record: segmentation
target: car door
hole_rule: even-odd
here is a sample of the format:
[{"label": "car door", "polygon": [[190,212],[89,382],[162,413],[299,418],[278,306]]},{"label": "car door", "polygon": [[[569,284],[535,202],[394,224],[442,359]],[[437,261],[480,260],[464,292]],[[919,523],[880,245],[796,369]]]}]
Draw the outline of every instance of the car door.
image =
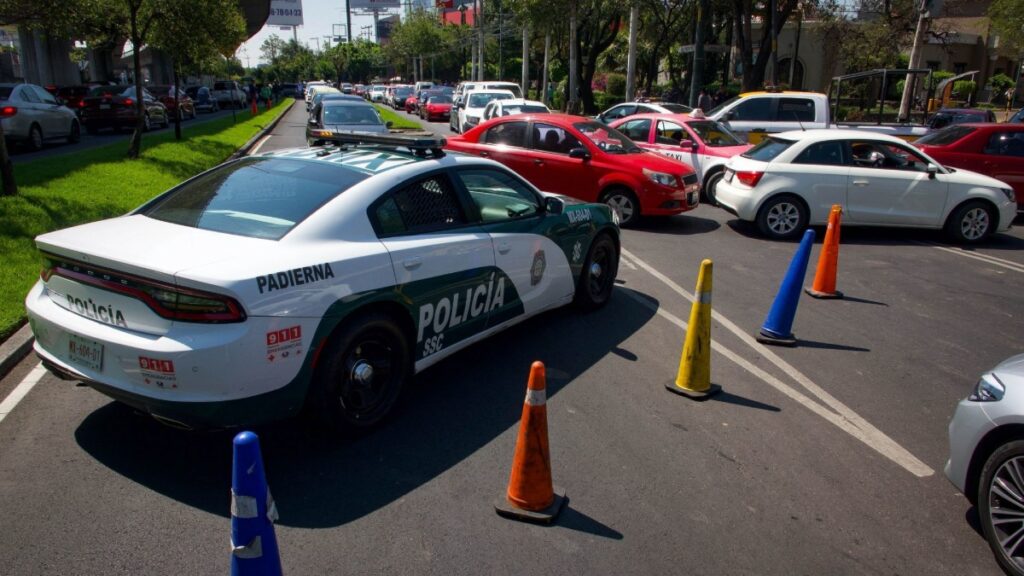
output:
[{"label": "car door", "polygon": [[810,210],[810,222],[814,223],[827,221],[832,205],[838,204],[846,211],[847,205],[848,183],[850,170],[845,142],[840,139],[810,143],[790,164],[774,163],[772,167],[773,173],[777,171],[781,173],[789,172],[788,176],[796,183],[797,191],[806,202]]},{"label": "car door", "polygon": [[766,132],[765,126],[774,119],[773,99],[754,96],[741,100],[719,120],[739,137],[752,144],[758,143],[762,137],[757,135],[751,137],[752,133],[758,132],[762,133]]},{"label": "car door", "polygon": [[[381,241],[390,254],[396,282],[394,287],[411,306],[416,324],[416,342],[413,354],[415,360],[421,360],[482,332],[486,327],[491,305],[504,305],[504,298],[511,300],[513,295],[500,275],[496,274],[494,252],[490,235],[472,222],[460,197],[447,172],[442,170],[422,176],[386,193],[370,207],[370,215]],[[482,297],[485,305],[479,305]]]},{"label": "car door", "polygon": [[[682,162],[691,166],[698,175],[703,174],[702,167],[704,163],[701,158],[699,141],[685,128],[681,124],[665,120],[658,120],[655,130],[654,141],[658,144],[660,153],[668,157]],[[680,144],[684,139],[698,144],[695,148],[691,145],[681,148]]]},{"label": "car door", "polygon": [[1007,183],[1013,188],[1019,205],[1024,197],[1024,131],[1016,130],[1014,131],[996,131],[991,133],[982,151],[980,162],[981,166],[980,172]]},{"label": "car door", "polygon": [[54,96],[43,88],[38,86],[30,85],[27,87],[34,91],[40,101],[37,105],[38,115],[39,121],[43,129],[45,137],[50,138],[66,135],[69,129],[68,122],[68,117],[62,114],[60,110],[61,106]]},{"label": "car door", "polygon": [[475,149],[478,155],[497,161],[529,179],[529,175],[536,169],[527,146],[528,123],[524,121],[506,121],[496,120],[481,136]]},{"label": "car door", "polygon": [[591,160],[570,157],[569,152],[576,148],[582,148],[589,151],[580,138],[567,128],[542,122],[532,122],[529,145],[531,152],[533,166],[528,173],[519,172],[535,186],[544,192],[557,193],[589,201],[596,201],[600,191],[599,172],[593,166]]},{"label": "car door", "polygon": [[22,85],[18,91],[17,104],[18,112],[13,118],[17,119],[17,128],[11,132],[22,137],[28,136],[32,124],[38,124],[43,131],[44,138],[49,136],[45,128],[41,110],[42,104],[41,100],[30,85]]},{"label": "car door", "polygon": [[942,173],[930,178],[927,172],[927,161],[916,151],[907,146],[886,141],[865,140],[849,140],[847,151],[852,161],[849,171],[847,191],[848,223],[892,225],[937,226],[942,225],[942,217],[948,194],[948,185]]},{"label": "car door", "polygon": [[[456,169],[456,180],[464,189],[478,215],[481,227],[491,236],[497,268],[507,275],[515,289],[517,298],[512,298],[507,288],[501,306],[492,307],[489,326],[496,326],[523,313],[532,314],[563,302],[573,294],[574,289],[571,271],[564,251],[552,238],[571,243],[575,241],[565,233],[571,232],[566,216],[544,213],[541,197],[527,184],[509,172],[498,167],[475,166]],[[585,236],[586,227],[580,226],[579,234]]]}]

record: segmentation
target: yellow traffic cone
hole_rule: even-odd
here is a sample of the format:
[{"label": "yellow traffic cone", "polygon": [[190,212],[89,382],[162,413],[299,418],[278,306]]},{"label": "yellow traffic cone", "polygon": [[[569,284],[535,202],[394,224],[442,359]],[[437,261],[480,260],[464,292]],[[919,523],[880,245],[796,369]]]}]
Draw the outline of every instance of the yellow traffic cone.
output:
[{"label": "yellow traffic cone", "polygon": [[675,381],[666,385],[667,390],[694,399],[705,399],[721,391],[721,387],[710,383],[711,323],[712,274],[713,264],[709,258],[702,261],[697,283],[695,297],[691,310],[678,373]]}]

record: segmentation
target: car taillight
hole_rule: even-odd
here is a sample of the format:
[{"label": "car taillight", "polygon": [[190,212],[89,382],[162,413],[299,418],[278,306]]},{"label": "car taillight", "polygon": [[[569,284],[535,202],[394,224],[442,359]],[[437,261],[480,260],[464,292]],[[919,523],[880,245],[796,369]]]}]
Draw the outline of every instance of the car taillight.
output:
[{"label": "car taillight", "polygon": [[175,286],[160,282],[57,259],[48,255],[40,276],[45,283],[56,275],[102,289],[122,294],[142,301],[159,316],[170,320],[203,323],[232,323],[244,321],[246,316],[240,304],[233,298],[218,294]]},{"label": "car taillight", "polygon": [[127,106],[131,106],[134,104],[134,100],[130,98],[125,98],[123,102],[124,105]]},{"label": "car taillight", "polygon": [[743,184],[750,187],[755,187],[763,176],[765,172],[755,171],[737,171],[734,176]]},{"label": "car taillight", "polygon": [[84,100],[80,100],[77,107],[84,108],[86,107],[86,104]]},{"label": "car taillight", "polygon": [[0,110],[0,118],[5,118],[14,116],[17,112],[17,108],[13,106],[3,106]]}]

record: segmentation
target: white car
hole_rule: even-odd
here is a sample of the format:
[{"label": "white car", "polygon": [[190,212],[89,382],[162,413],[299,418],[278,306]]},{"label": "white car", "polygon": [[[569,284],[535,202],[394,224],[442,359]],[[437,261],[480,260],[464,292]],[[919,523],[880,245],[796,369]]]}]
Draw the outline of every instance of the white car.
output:
[{"label": "white car", "polygon": [[550,113],[550,109],[546,105],[541,102],[518,98],[507,100],[494,100],[487,104],[483,112],[482,117],[484,121],[491,119],[495,117],[519,114],[537,114]]},{"label": "white car", "polygon": [[[503,81],[468,81],[459,83],[456,87],[452,95],[453,103],[453,110],[457,110],[463,99],[464,94],[476,90],[507,90],[513,93],[517,99],[521,99],[524,97],[520,86],[516,83]],[[457,112],[450,115],[450,129],[454,132],[459,132],[460,127],[458,123],[459,120]]]},{"label": "white car", "polygon": [[982,531],[999,563],[1007,574],[1024,576],[1024,551],[1020,536],[1024,526],[1024,353],[1008,359],[981,376],[969,397],[959,403],[949,425],[950,454],[944,470],[947,477],[977,509]]},{"label": "white car", "polygon": [[1009,230],[1016,213],[1016,201],[1012,188],[1004,182],[973,172],[942,167],[938,162],[899,138],[869,132],[835,129],[786,132],[772,135],[750,150],[731,159],[716,189],[716,199],[719,205],[746,221],[756,222],[763,235],[776,239],[793,238],[802,234],[807,225],[826,225],[831,205],[838,204],[843,208],[843,225],[859,225],[945,229],[956,241],[968,243],[981,241],[993,232]]},{"label": "white car", "polygon": [[486,159],[442,152],[443,139],[349,134],[330,146],[287,150],[230,161],[178,185],[127,215],[43,234],[35,240],[47,264],[25,300],[37,352],[48,369],[59,376],[83,382],[166,423],[187,427],[237,426],[286,417],[303,411],[331,431],[367,427],[383,419],[412,374],[467,346],[537,313],[573,302],[593,310],[610,300],[619,259],[619,229],[610,208],[543,194],[506,167]]},{"label": "white car", "polygon": [[513,92],[506,90],[474,90],[461,95],[460,101],[457,105],[457,112],[453,113],[458,115],[457,125],[459,134],[469,130],[482,122],[483,111],[491,101],[501,99],[512,99],[516,98]]},{"label": "white car", "polygon": [[692,112],[692,108],[686,105],[668,102],[633,101],[615,105],[596,116],[595,119],[605,124],[609,124],[619,119],[637,114],[663,113],[664,114],[682,114]]},{"label": "white car", "polygon": [[383,103],[385,94],[386,86],[382,85],[373,85],[369,91],[369,95],[368,99],[372,102],[376,102]]}]

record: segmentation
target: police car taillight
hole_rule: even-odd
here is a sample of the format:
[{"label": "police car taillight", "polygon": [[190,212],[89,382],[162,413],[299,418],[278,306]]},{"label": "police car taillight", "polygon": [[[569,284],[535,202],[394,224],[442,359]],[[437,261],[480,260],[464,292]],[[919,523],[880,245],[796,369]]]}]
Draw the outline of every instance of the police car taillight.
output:
[{"label": "police car taillight", "polygon": [[203,323],[232,323],[244,321],[246,316],[241,306],[234,298],[204,291],[179,287],[164,283],[48,256],[40,277],[46,282],[55,274],[80,283],[117,293],[140,300],[158,315],[169,320]]}]

